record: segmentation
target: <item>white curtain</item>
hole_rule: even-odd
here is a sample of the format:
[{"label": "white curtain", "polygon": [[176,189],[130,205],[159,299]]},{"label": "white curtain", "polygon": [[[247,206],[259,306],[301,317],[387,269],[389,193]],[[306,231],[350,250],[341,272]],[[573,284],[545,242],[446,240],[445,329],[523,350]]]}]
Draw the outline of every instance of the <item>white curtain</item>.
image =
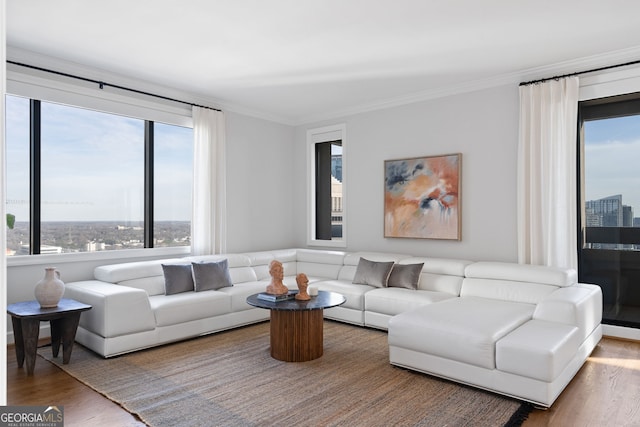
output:
[{"label": "white curtain", "polygon": [[194,150],[191,239],[192,255],[204,255],[226,252],[226,167],[225,144],[225,118],[223,112],[194,106],[192,110],[194,130]]},{"label": "white curtain", "polygon": [[520,87],[520,125],[518,154],[517,199],[518,234],[518,262],[577,269],[577,140],[577,110],[579,83],[577,76]]}]

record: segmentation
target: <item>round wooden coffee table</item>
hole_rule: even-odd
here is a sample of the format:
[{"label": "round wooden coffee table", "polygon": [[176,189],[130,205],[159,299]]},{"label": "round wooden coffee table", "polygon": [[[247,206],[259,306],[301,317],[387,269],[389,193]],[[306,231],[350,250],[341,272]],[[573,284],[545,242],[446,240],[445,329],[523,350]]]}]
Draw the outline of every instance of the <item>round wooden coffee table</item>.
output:
[{"label": "round wooden coffee table", "polygon": [[318,291],[318,295],[307,301],[299,301],[294,299],[276,302],[272,302],[259,299],[257,293],[246,298],[247,303],[253,306],[270,310],[270,336],[271,356],[278,360],[290,362],[300,362],[312,360],[320,357],[323,353],[323,309],[338,306],[347,301],[341,294],[325,291]]}]

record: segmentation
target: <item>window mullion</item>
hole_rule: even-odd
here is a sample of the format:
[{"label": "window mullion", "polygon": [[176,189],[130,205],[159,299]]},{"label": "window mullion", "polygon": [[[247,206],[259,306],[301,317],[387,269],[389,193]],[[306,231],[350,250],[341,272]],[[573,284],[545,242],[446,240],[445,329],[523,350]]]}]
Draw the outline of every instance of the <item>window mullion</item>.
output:
[{"label": "window mullion", "polygon": [[30,254],[41,254],[41,101],[32,99],[30,101]]},{"label": "window mullion", "polygon": [[153,248],[154,226],[154,148],[154,122],[146,120],[145,123],[145,152],[144,157],[145,161],[144,170],[145,177],[144,182],[144,248]]}]

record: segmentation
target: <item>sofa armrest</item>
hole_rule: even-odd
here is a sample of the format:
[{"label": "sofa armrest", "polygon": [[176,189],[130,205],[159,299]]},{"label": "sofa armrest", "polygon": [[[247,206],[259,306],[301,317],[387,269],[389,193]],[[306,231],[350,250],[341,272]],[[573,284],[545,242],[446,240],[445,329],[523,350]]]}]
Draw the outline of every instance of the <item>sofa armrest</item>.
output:
[{"label": "sofa armrest", "polygon": [[558,289],[547,296],[538,304],[533,315],[533,319],[544,320],[577,326],[580,332],[581,342],[601,323],[603,306],[601,288],[596,285],[578,283],[575,285]]},{"label": "sofa armrest", "polygon": [[147,331],[155,329],[155,318],[150,306],[148,295],[144,290],[96,280],[73,282],[65,284],[65,297],[74,299],[92,306],[92,309],[83,313],[80,320],[80,326],[89,331],[106,338],[114,337],[138,332]]}]

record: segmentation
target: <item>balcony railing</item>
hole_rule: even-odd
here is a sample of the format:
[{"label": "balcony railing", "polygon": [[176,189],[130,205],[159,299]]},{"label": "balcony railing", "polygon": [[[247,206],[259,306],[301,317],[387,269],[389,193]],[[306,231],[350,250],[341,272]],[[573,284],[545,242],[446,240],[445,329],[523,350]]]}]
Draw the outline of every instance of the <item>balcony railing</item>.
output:
[{"label": "balcony railing", "polygon": [[585,227],[584,249],[600,249],[623,250],[640,250],[640,227]]},{"label": "balcony railing", "polygon": [[584,232],[584,241],[583,248],[579,252],[579,278],[580,282],[597,284],[602,288],[603,296],[603,323],[629,327],[640,328],[640,227],[585,227]]}]

